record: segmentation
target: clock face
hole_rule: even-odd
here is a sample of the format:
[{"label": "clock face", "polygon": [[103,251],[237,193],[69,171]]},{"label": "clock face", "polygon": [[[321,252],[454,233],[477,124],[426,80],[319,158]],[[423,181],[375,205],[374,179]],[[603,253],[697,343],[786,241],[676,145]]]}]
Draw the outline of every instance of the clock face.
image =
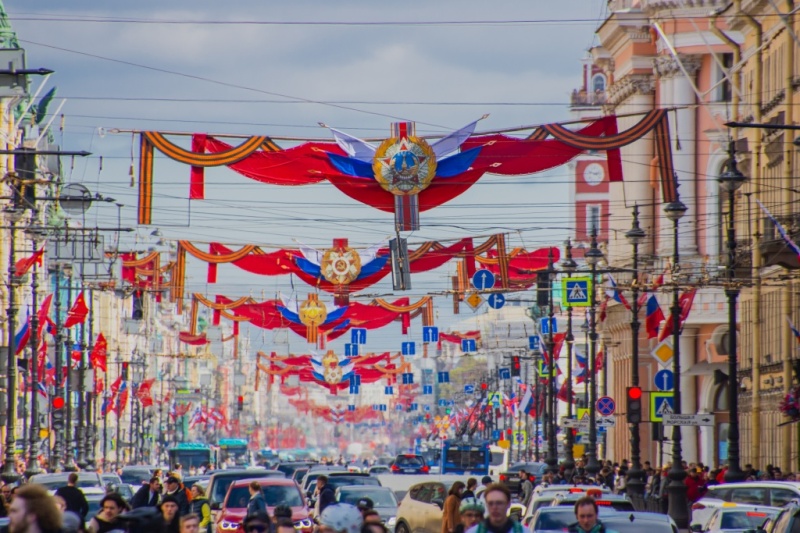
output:
[{"label": "clock face", "polygon": [[591,163],[585,167],[583,174],[584,181],[588,184],[593,186],[597,185],[603,181],[605,174],[604,168],[601,164],[595,163]]}]

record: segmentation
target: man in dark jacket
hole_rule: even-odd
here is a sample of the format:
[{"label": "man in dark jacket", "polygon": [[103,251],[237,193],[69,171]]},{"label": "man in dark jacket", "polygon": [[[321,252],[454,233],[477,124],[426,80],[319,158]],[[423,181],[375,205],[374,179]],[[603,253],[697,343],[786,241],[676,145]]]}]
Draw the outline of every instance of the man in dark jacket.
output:
[{"label": "man in dark jacket", "polygon": [[144,507],[157,507],[160,502],[160,497],[161,483],[159,477],[151,477],[149,484],[143,484],[141,488],[137,491],[131,500],[131,504],[134,509]]},{"label": "man in dark jacket", "polygon": [[166,486],[165,484],[166,491],[165,496],[169,495],[174,497],[177,503],[179,508],[178,512],[180,516],[190,513],[189,502],[178,478],[174,476],[169,476],[166,481]]},{"label": "man in dark jacket", "polygon": [[85,520],[89,510],[89,505],[82,491],[76,485],[79,478],[78,474],[73,472],[68,477],[68,482],[67,486],[57,489],[55,495],[62,497],[66,503],[66,510],[76,514]]},{"label": "man in dark jacket", "polygon": [[335,503],[335,493],[332,487],[328,486],[328,478],[324,475],[320,475],[317,479],[317,505],[318,507],[316,516],[320,516],[326,507],[334,503]]}]

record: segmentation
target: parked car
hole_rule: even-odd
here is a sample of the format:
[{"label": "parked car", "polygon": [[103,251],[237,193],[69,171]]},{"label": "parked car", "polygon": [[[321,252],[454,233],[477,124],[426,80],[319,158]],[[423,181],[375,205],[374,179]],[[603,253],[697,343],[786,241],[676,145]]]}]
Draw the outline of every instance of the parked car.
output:
[{"label": "parked car", "polygon": [[218,518],[218,512],[221,508],[227,494],[230,486],[233,482],[244,479],[274,478],[279,479],[285,479],[284,473],[276,470],[256,469],[236,469],[234,470],[222,470],[216,471],[211,475],[206,492],[214,521]]},{"label": "parked car", "polygon": [[[557,507],[548,506],[540,508],[531,514],[526,514],[521,523],[532,531],[566,531],[568,526],[576,521],[574,510],[566,507]],[[606,516],[615,514],[614,508],[604,507],[598,507],[600,519],[604,520]]]},{"label": "parked car", "polygon": [[206,481],[210,479],[210,475],[200,475],[198,476],[188,476],[183,478],[183,483],[186,488],[190,489],[195,484],[202,481]]},{"label": "parked car", "polygon": [[[35,483],[44,486],[49,492],[54,493],[59,488],[67,485],[67,480],[70,473],[54,473],[52,474],[39,474],[35,475],[30,478],[30,483]],[[95,472],[78,472],[79,479],[76,486],[81,489],[86,488],[93,488],[106,489],[101,476]]]},{"label": "parked car", "polygon": [[499,478],[499,483],[503,484],[511,491],[512,495],[521,493],[521,484],[519,476],[519,472],[523,470],[527,473],[534,476],[531,480],[533,485],[536,486],[544,474],[547,467],[546,463],[530,462],[518,462],[513,464],[504,472],[500,473]]},{"label": "parked car", "polygon": [[[351,485],[374,486],[380,487],[381,483],[377,478],[364,473],[338,472],[327,474],[328,478],[328,484],[334,491],[339,487]],[[306,494],[309,501],[309,506],[313,507],[317,503],[313,497],[315,488],[312,484],[309,488]]]},{"label": "parked car", "polygon": [[308,471],[308,468],[302,467],[304,468],[299,468],[294,471],[291,476],[286,476],[291,478],[300,485],[301,484],[304,477]]},{"label": "parked car", "polygon": [[391,473],[390,467],[385,465],[375,465],[368,469],[367,473],[374,476]]},{"label": "parked car", "polygon": [[251,478],[232,480],[215,522],[217,533],[243,533],[242,522],[246,515],[248,502],[250,498],[249,486],[252,481],[258,481],[265,499],[269,514],[272,516],[275,507],[279,505],[288,505],[292,510],[292,519],[297,533],[311,533],[313,524],[309,517],[309,511],[304,503],[303,498],[298,486],[293,480],[274,476],[273,477]]},{"label": "parked car", "polygon": [[453,482],[430,481],[411,486],[398,507],[395,533],[441,533],[442,509],[449,490]]},{"label": "parked car", "polygon": [[[599,508],[605,507],[609,507],[617,511],[635,511],[633,504],[627,496],[614,494],[603,494],[602,497],[595,498],[595,502]],[[576,502],[581,498],[585,496],[585,493],[568,493],[556,495],[551,504],[552,507],[563,506],[573,508]]]},{"label": "parked car", "polygon": [[303,478],[302,482],[300,485],[303,493],[310,497],[310,496],[314,491],[317,478],[321,475],[329,476],[334,473],[345,474],[350,474],[341,467],[337,467],[337,469],[331,470],[309,470]]},{"label": "parked car", "polygon": [[155,466],[143,466],[139,465],[137,466],[129,466],[123,467],[120,476],[122,482],[138,488],[144,483],[148,483],[152,477],[154,472],[159,468]]},{"label": "parked car", "polygon": [[430,472],[430,468],[426,463],[423,457],[424,456],[411,454],[400,454],[395,459],[391,467],[391,472],[395,474],[427,474]]},{"label": "parked car", "polygon": [[393,491],[387,487],[360,485],[345,485],[336,489],[335,498],[337,502],[349,503],[353,505],[357,504],[359,500],[366,497],[373,501],[375,510],[380,514],[382,522],[391,532],[396,525],[396,521],[398,502]]},{"label": "parked car", "polygon": [[710,486],[704,497],[691,506],[691,523],[706,523],[714,510],[723,506],[726,502],[764,507],[781,507],[794,500],[800,500],[800,482],[780,481],[759,481],[755,482],[729,483],[718,485]]},{"label": "parked car", "polygon": [[722,507],[715,510],[711,515],[707,522],[703,524],[693,522],[690,527],[690,530],[697,533],[704,532],[714,533],[727,532],[736,532],[760,529],[767,520],[774,519],[782,509],[771,507],[760,507],[741,505],[734,507]]},{"label": "parked car", "polygon": [[679,533],[678,527],[669,515],[657,513],[643,512],[618,512],[613,515],[603,517],[602,521],[607,531],[612,531],[616,533]]},{"label": "parked car", "polygon": [[318,464],[311,461],[293,461],[291,462],[286,462],[280,463],[275,466],[275,469],[280,471],[284,473],[287,478],[292,478],[294,474],[297,469],[309,469],[313,465]]},{"label": "parked car", "polygon": [[792,533],[800,530],[800,506],[794,503],[784,507],[776,517],[766,521],[763,527],[763,531],[767,533]]}]

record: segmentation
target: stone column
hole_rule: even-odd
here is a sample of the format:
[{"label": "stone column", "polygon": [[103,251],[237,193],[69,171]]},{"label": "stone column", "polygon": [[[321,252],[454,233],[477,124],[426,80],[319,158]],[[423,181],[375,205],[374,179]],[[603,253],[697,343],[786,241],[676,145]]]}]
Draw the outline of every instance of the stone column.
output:
[{"label": "stone column", "polygon": [[[682,371],[680,378],[681,398],[681,414],[692,414],[697,413],[698,408],[695,376],[688,376],[684,374],[696,364],[697,336],[700,328],[685,325],[680,337],[680,364]],[[682,427],[682,451],[683,459],[689,463],[698,461],[699,457],[697,444],[698,440],[697,427]]]}]

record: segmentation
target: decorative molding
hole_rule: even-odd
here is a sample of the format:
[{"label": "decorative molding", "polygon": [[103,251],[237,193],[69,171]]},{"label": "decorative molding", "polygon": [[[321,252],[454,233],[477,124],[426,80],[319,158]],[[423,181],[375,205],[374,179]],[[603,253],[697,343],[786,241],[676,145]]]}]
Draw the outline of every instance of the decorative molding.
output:
[{"label": "decorative molding", "polygon": [[668,78],[676,76],[682,76],[683,72],[681,68],[681,64],[689,75],[694,75],[700,68],[702,64],[702,55],[689,55],[679,54],[680,63],[672,56],[666,55],[657,57],[653,61],[653,67],[654,75],[663,78]]},{"label": "decorative molding", "polygon": [[613,106],[619,105],[632,96],[636,94],[641,94],[646,95],[653,94],[655,90],[655,80],[653,76],[648,74],[632,74],[622,78],[611,85],[607,88],[608,99],[608,103]]}]

